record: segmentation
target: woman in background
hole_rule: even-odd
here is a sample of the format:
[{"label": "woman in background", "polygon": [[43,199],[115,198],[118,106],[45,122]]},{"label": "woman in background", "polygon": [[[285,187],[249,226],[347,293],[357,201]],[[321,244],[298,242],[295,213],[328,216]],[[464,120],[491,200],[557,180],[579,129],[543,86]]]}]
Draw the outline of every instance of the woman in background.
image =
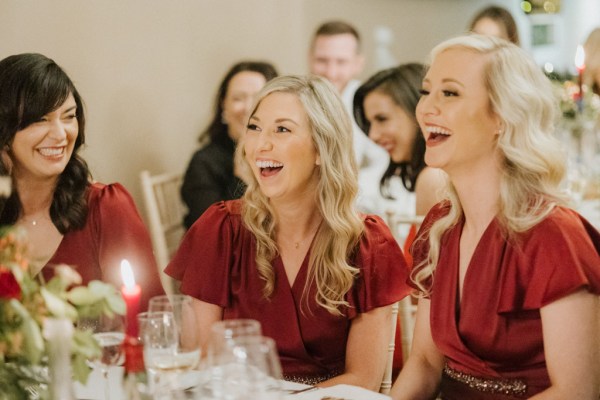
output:
[{"label": "woman in background", "polygon": [[78,153],[85,141],[85,117],[82,99],[69,77],[54,61],[40,54],[20,54],[7,57],[0,62],[0,144],[2,151],[1,174],[12,177],[13,192],[0,209],[0,225],[19,225],[27,231],[29,241],[30,269],[35,274],[42,273],[47,279],[53,274],[52,267],[58,264],[69,264],[77,270],[85,283],[97,278],[121,287],[120,263],[123,258],[131,263],[137,283],[143,288],[142,309],[146,308],[148,299],[163,292],[148,233],[128,192],[118,183],[107,185],[91,182],[87,164]]},{"label": "woman in background", "polygon": [[214,114],[210,124],[200,137],[201,142],[209,140],[209,144],[197,151],[193,156],[186,171],[181,191],[182,198],[188,209],[188,213],[184,219],[184,224],[188,229],[204,211],[212,204],[221,200],[229,200],[238,198],[244,193],[245,184],[235,171],[234,164],[234,153],[236,142],[245,130],[245,125],[250,107],[254,96],[264,85],[268,81],[277,76],[277,71],[270,63],[262,62],[245,61],[236,64],[227,72],[220,85],[214,102]]},{"label": "woman in background", "polygon": [[504,8],[497,6],[490,6],[483,9],[476,14],[472,20],[469,29],[471,32],[484,35],[496,36],[509,41],[517,45],[520,45],[518,30],[516,23],[511,13]]},{"label": "woman in background", "polygon": [[[420,95],[421,84],[426,68],[419,63],[410,63],[378,72],[359,87],[354,98],[354,116],[358,125],[368,137],[390,153],[390,163],[380,182],[381,193],[388,199],[407,198],[406,191],[416,195],[408,197],[410,201],[396,206],[400,213],[408,215],[425,215],[433,205],[440,200],[439,189],[444,187],[445,182],[442,171],[427,167],[424,160],[425,144],[422,133],[416,120],[415,111]],[[395,177],[399,178],[402,187],[393,183]]]},{"label": "woman in background", "polygon": [[310,384],[331,385],[345,383],[378,390],[385,367],[392,304],[406,295],[408,272],[401,252],[385,223],[377,216],[361,216],[354,210],[358,188],[351,124],[343,104],[332,85],[323,78],[285,76],[269,81],[259,94],[237,153],[249,177],[248,187],[243,199],[217,203],[210,207],[189,230],[166,272],[181,282],[181,291],[195,298],[200,331],[206,344],[211,324],[222,319],[251,318],[261,322],[264,335],[275,338],[285,379]]},{"label": "woman in background", "polygon": [[420,293],[412,351],[392,390],[393,399],[432,399],[440,392],[443,400],[571,399],[596,400],[600,393],[599,303],[600,283],[600,234],[580,215],[565,206],[565,196],[559,187],[566,169],[560,143],[553,136],[556,108],[550,82],[528,54],[514,44],[489,36],[473,35],[447,40],[432,50],[432,63],[423,81],[422,97],[417,107],[417,117],[426,140],[425,160],[429,166],[442,168],[450,178],[449,199],[434,206],[425,219],[414,246],[414,267],[410,275]]},{"label": "woman in background", "polygon": [[585,59],[584,82],[595,94],[600,95],[600,28],[595,28],[588,36],[584,44],[585,55]]}]

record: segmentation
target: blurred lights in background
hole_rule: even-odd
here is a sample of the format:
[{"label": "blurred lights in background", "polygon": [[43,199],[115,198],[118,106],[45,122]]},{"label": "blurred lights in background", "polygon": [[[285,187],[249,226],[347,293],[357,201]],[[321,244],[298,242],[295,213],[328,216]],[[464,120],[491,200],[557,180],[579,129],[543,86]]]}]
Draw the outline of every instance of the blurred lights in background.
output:
[{"label": "blurred lights in background", "polygon": [[543,13],[552,14],[560,12],[560,0],[527,0],[521,2],[521,7],[522,11],[526,14],[535,13]]}]

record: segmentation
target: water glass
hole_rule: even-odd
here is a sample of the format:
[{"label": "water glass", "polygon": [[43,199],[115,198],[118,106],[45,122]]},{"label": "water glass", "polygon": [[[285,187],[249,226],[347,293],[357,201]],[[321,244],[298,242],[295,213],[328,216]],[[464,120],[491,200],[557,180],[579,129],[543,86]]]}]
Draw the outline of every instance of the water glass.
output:
[{"label": "water glass", "polygon": [[149,312],[168,312],[173,315],[177,338],[177,343],[173,355],[173,363],[169,369],[183,371],[196,368],[200,360],[200,336],[192,297],[185,295],[163,295],[151,298],[149,304]]},{"label": "water glass", "polygon": [[233,338],[226,346],[221,347],[219,352],[213,355],[209,362],[210,388],[212,398],[219,399],[232,399],[232,400],[253,398],[268,399],[283,399],[280,383],[282,376],[281,366],[278,357],[274,340],[270,338],[257,335]]}]

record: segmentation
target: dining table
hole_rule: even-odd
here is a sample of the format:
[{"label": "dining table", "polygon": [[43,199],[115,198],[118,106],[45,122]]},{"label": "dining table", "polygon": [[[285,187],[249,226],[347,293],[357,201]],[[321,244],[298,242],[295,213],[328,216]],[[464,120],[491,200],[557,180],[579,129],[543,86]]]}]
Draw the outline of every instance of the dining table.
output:
[{"label": "dining table", "polygon": [[[280,385],[284,395],[283,400],[387,400],[391,399],[389,396],[352,385],[341,384],[325,388],[313,388],[310,386],[298,383],[285,381],[280,381]],[[105,391],[106,386],[104,378],[99,370],[93,370],[88,379],[87,383],[84,385],[78,382],[74,382],[74,389],[76,400],[106,400]],[[108,398],[111,400],[126,400],[122,390],[123,368],[119,366],[109,367],[108,374],[109,387],[110,392]],[[203,371],[192,371],[182,374],[180,379],[184,386],[192,385],[196,378],[202,375]],[[190,399],[194,398],[193,394]]]}]

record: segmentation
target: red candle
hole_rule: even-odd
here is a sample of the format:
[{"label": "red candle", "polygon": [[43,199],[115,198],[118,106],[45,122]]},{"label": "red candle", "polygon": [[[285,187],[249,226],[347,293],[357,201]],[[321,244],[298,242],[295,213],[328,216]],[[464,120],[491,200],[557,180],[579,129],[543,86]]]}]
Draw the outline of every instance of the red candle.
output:
[{"label": "red candle", "polygon": [[578,81],[579,91],[578,98],[579,100],[583,99],[583,87],[582,89],[583,81],[583,75],[585,68],[585,52],[582,46],[578,44],[575,57],[575,65],[577,69],[578,73]]},{"label": "red candle", "polygon": [[141,293],[141,289],[139,285],[135,283],[133,272],[129,262],[125,259],[121,261],[121,273],[124,284],[121,289],[121,292],[126,304],[126,335],[131,337],[138,338],[138,328],[137,315],[139,311]]}]

